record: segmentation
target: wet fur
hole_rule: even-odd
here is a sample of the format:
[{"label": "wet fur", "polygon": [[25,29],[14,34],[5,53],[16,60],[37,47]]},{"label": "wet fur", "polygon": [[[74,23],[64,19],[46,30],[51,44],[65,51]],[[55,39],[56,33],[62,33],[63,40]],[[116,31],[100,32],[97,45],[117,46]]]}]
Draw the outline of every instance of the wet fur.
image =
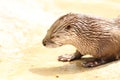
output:
[{"label": "wet fur", "polygon": [[106,61],[112,60],[119,59],[120,55],[120,24],[119,18],[111,20],[101,18],[93,17],[86,15],[76,14],[70,13],[61,17],[57,20],[55,22],[48,31],[47,35],[46,36],[43,41],[43,44],[48,47],[58,47],[66,44],[70,44],[76,47],[76,48],[80,53],[80,54],[84,55],[89,54],[96,58],[105,60]]}]

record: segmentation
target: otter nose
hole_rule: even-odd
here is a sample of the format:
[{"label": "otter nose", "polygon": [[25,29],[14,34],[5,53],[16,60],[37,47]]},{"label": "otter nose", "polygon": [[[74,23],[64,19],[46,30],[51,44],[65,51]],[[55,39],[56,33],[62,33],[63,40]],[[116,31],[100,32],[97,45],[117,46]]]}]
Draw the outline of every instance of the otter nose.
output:
[{"label": "otter nose", "polygon": [[46,41],[42,40],[44,41],[42,42],[45,47],[46,45]]}]

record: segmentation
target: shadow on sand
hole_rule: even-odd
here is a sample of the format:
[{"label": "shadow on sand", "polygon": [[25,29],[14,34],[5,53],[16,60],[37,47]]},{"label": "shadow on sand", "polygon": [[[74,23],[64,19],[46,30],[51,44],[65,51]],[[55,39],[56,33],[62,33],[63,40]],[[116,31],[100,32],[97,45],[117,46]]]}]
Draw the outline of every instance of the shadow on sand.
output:
[{"label": "shadow on sand", "polygon": [[81,64],[81,60],[75,60],[77,61],[73,61],[66,64],[65,62],[65,65],[61,66],[53,67],[48,67],[34,68],[29,69],[30,72],[40,75],[49,76],[53,76],[58,74],[63,75],[61,74],[65,75],[63,74],[69,74],[82,73],[88,71],[96,70],[101,69],[104,67],[106,67],[111,64],[113,63],[117,63],[118,61],[111,62],[97,67],[89,68],[84,68]]}]

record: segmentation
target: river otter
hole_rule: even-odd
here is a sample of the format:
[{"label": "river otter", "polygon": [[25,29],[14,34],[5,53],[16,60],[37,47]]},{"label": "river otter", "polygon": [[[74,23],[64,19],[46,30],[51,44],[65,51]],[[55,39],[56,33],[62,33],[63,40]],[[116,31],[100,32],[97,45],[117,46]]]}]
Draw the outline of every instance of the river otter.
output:
[{"label": "river otter", "polygon": [[110,20],[102,18],[93,17],[86,15],[71,13],[64,15],[54,22],[50,29],[48,31],[46,36],[43,40],[43,45],[47,47],[58,47],[66,44],[70,44],[76,47],[77,50],[76,51],[74,54],[70,54],[64,55],[58,57],[58,60],[61,61],[65,62],[70,61],[77,59],[79,59],[83,56],[88,54],[93,56],[95,59],[92,61],[87,61],[87,62],[83,64],[83,66],[88,67],[92,67],[96,66],[112,61],[119,59],[120,55],[120,25],[118,20],[120,20],[120,19],[115,19],[117,20],[112,19]]}]

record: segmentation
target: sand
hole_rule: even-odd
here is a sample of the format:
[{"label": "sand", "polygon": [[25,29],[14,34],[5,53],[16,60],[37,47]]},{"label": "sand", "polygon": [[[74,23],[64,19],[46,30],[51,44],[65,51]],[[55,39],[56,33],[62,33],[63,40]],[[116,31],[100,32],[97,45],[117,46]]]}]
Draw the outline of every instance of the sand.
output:
[{"label": "sand", "polygon": [[114,18],[120,15],[120,1],[118,0],[1,0],[0,3],[0,80],[119,80],[120,78],[120,61],[115,61],[107,64],[92,68],[83,68],[81,64],[82,60],[78,60],[71,62],[58,62],[57,59],[59,55],[69,53],[74,53],[75,49],[74,47],[70,45],[66,45],[59,48],[55,48],[51,49],[47,48],[42,45],[42,40],[44,37],[47,31],[52,24],[56,19],[62,15],[70,12],[77,13],[87,14],[97,16],[108,18]]}]

